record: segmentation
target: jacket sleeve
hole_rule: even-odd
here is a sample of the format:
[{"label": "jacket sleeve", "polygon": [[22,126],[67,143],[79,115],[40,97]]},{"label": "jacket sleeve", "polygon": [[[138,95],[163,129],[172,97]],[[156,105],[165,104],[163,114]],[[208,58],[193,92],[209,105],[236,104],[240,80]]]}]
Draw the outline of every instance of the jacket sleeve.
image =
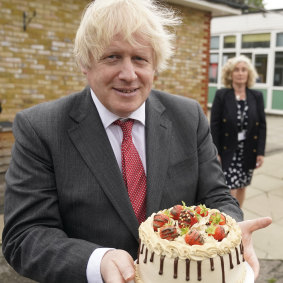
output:
[{"label": "jacket sleeve", "polygon": [[221,148],[220,139],[221,128],[222,110],[222,101],[221,94],[220,90],[217,90],[215,96],[212,106],[211,111],[210,124],[211,132],[214,144],[215,144],[219,153],[220,153]]},{"label": "jacket sleeve", "polygon": [[258,96],[257,103],[257,108],[259,115],[259,136],[258,140],[257,151],[258,155],[264,155],[265,153],[266,135],[266,120],[264,108],[263,94],[260,91]]},{"label": "jacket sleeve", "polygon": [[5,226],[3,232],[3,253],[7,261],[19,273],[34,280],[41,282],[86,282],[86,269],[89,256],[98,245],[80,239],[70,238],[64,231],[63,223],[60,215],[54,168],[52,164],[52,158],[47,147],[38,135],[23,112],[16,115],[13,125],[13,130],[15,138],[15,143],[13,147],[11,163],[6,175],[5,210]]}]

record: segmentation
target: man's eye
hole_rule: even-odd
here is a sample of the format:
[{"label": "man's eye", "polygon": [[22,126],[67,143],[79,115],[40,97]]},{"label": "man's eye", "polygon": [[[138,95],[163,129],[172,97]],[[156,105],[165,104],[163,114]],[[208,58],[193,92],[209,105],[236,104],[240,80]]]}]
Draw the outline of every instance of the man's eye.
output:
[{"label": "man's eye", "polygon": [[141,61],[145,61],[145,59],[139,56],[135,56],[134,59],[134,60]]}]

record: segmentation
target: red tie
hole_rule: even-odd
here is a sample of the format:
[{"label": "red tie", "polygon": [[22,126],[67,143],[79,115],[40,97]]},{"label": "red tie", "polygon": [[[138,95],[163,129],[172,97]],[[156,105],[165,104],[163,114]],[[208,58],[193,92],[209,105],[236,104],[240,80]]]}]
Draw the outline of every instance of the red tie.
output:
[{"label": "red tie", "polygon": [[123,137],[121,149],[122,168],[123,178],[125,183],[128,190],[128,194],[134,211],[139,223],[145,221],[146,213],[146,177],[142,163],[140,157],[136,148],[133,143],[131,134],[134,121],[133,119],[129,119],[123,122],[118,120],[113,123],[120,126],[123,132]]}]

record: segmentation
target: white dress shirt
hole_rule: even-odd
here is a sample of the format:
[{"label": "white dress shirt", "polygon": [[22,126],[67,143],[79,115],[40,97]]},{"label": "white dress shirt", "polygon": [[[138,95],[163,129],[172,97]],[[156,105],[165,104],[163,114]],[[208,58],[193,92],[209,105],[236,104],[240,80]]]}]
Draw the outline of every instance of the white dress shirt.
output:
[{"label": "white dress shirt", "polygon": [[[132,131],[133,142],[139,154],[146,174],[146,165],[145,142],[145,102],[135,111],[128,117],[120,117],[115,114],[111,112],[101,103],[92,90],[91,91],[91,95],[99,114],[105,129],[110,142],[117,161],[119,167],[122,173],[121,156],[121,146],[123,137],[123,133],[120,126],[114,125],[112,123],[118,119],[125,118],[131,118],[135,120]],[[87,276],[88,283],[103,283],[103,281],[100,272],[100,266],[101,260],[104,255],[108,250],[113,248],[99,248],[94,250],[89,259],[86,272]]]}]

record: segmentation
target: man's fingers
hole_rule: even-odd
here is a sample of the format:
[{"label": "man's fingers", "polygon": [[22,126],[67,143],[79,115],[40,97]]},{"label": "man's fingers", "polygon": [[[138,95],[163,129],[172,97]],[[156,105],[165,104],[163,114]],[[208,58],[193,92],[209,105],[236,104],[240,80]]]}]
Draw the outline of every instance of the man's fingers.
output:
[{"label": "man's fingers", "polygon": [[272,218],[270,217],[263,217],[254,219],[250,220],[247,220],[239,223],[239,224],[242,229],[244,225],[246,230],[247,229],[251,233],[257,230],[262,229],[268,226],[272,223]]},{"label": "man's fingers", "polygon": [[120,250],[109,250],[104,256],[101,262],[101,274],[104,280],[104,282],[109,283],[120,283],[129,282],[134,279],[135,275],[134,262],[132,258],[126,251]]}]

